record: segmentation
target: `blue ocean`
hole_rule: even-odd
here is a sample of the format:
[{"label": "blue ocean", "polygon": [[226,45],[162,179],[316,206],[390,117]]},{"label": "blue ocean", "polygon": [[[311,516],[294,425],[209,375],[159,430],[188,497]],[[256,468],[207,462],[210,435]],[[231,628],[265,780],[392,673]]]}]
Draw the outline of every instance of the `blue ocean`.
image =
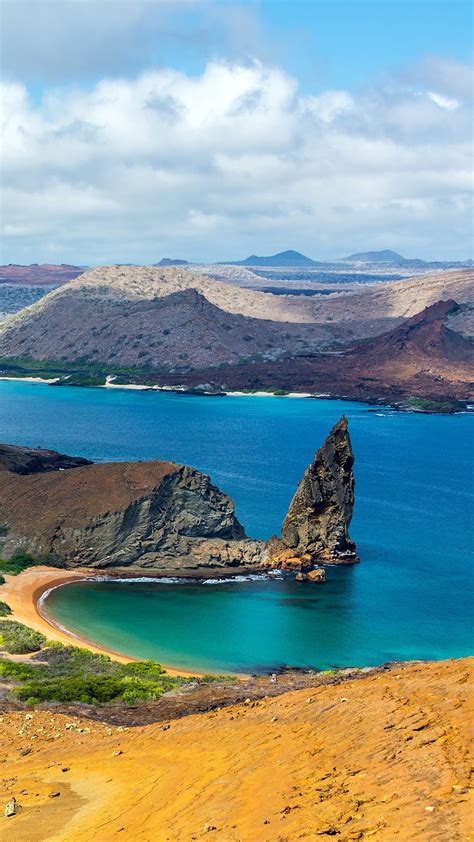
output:
[{"label": "blue ocean", "polygon": [[362,563],[354,567],[327,570],[328,583],[320,587],[287,579],[235,581],[223,584],[79,583],[53,591],[46,608],[64,626],[102,644],[139,657],[154,658],[168,664],[211,671],[260,671],[284,665],[324,668],[372,665],[395,659],[440,659],[473,653],[473,419],[469,414],[444,416],[398,413],[353,402],[265,397],[198,397],[151,392],[60,387],[4,381],[0,383],[0,439],[5,442],[46,447],[99,460],[166,459],[188,463],[210,474],[214,482],[234,498],[239,517],[250,536],[265,538],[277,533],[302,472],[340,415],[347,415],[356,459],[356,505],[351,530]]}]

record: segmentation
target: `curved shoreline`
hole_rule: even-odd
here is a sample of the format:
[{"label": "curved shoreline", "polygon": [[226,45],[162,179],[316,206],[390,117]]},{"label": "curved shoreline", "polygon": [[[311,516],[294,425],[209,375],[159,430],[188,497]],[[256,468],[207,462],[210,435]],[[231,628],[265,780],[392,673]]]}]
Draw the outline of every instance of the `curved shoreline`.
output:
[{"label": "curved shoreline", "polygon": [[[5,584],[0,585],[0,598],[10,606],[12,613],[7,618],[24,624],[43,634],[49,639],[71,646],[82,646],[97,654],[104,654],[121,663],[129,663],[139,661],[140,659],[97,644],[85,637],[76,634],[56,623],[44,609],[41,602],[48,593],[57,588],[75,582],[97,577],[97,570],[69,571],[60,572],[56,569],[43,566],[38,566],[26,570],[16,576],[4,574]],[[210,673],[181,669],[165,664],[161,664],[169,675],[189,678],[194,677],[198,678]]]}]

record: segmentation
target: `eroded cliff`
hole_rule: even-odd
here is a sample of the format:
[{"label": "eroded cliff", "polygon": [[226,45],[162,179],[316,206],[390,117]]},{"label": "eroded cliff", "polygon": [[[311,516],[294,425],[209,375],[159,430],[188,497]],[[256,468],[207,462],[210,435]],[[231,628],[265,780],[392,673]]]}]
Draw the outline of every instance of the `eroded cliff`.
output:
[{"label": "eroded cliff", "polygon": [[236,516],[233,501],[213,485],[208,476],[192,468],[167,462],[151,461],[146,462],[93,464],[73,469],[22,476],[6,471],[0,473],[0,523],[4,532],[2,553],[8,557],[22,550],[69,566],[124,567],[133,566],[160,570],[259,564],[265,549],[263,542],[249,540]]}]

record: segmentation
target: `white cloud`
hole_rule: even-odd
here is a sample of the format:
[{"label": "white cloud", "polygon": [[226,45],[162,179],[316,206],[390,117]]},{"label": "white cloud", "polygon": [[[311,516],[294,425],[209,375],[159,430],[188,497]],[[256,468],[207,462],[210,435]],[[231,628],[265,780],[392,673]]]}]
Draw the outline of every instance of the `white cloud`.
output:
[{"label": "white cloud", "polygon": [[446,96],[433,91],[428,91],[428,95],[439,107],[444,108],[448,110],[453,110],[459,107],[459,102],[455,99]]},{"label": "white cloud", "polygon": [[264,253],[292,247],[323,258],[365,248],[391,247],[414,256],[467,257],[470,240],[470,109],[462,73],[432,62],[429,67],[433,85],[425,92],[412,79],[357,93],[329,90],[317,95],[302,94],[295,79],[277,67],[255,62],[251,64],[209,63],[202,75],[194,76],[168,69],[150,70],[134,79],[106,78],[87,90],[72,87],[50,88],[39,106],[30,101],[25,86],[13,82],[3,86],[4,139],[3,144],[5,261],[29,262],[53,259],[83,263],[131,261],[153,262],[165,254],[203,260],[239,257],[255,251]]}]

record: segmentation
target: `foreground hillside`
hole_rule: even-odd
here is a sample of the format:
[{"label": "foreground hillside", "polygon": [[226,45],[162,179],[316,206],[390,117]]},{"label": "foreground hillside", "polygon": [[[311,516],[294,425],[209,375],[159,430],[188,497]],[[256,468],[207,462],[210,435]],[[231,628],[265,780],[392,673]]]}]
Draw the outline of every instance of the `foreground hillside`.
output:
[{"label": "foreground hillside", "polygon": [[[175,371],[259,360],[274,360],[286,356],[311,352],[349,340],[380,334],[440,299],[452,299],[463,305],[474,301],[473,272],[450,272],[397,282],[367,285],[352,292],[318,296],[274,295],[240,288],[176,267],[133,267],[115,266],[95,269],[60,287],[36,303],[11,317],[0,328],[0,353],[6,357],[29,357],[34,359],[92,363]],[[462,310],[457,319],[456,330],[463,331]]]},{"label": "foreground hillside", "polygon": [[0,836],[20,842],[88,842],[92,839],[176,842],[215,838],[227,842],[269,842],[336,837],[343,842],[354,840],[465,842],[472,838],[469,774],[472,765],[468,729],[473,699],[469,684],[470,660],[414,665],[333,685],[311,688],[149,726],[123,729],[51,710],[12,711],[3,713],[0,746],[3,770],[0,782],[0,797],[4,805],[14,795],[20,807],[12,818],[0,817]]}]

